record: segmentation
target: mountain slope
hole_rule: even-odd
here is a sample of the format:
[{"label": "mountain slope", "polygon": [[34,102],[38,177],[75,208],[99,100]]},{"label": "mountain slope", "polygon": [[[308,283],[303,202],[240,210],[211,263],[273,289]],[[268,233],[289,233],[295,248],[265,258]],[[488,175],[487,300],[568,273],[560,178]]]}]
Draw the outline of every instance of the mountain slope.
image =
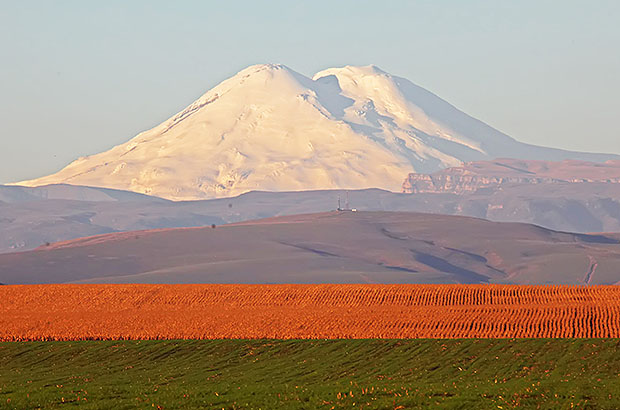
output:
[{"label": "mountain slope", "polygon": [[20,183],[29,186],[56,183],[66,183],[122,189],[173,199],[199,199],[231,196],[252,190],[289,190],[375,187],[398,191],[405,176],[411,172],[431,172],[467,161],[505,157],[557,160],[571,157],[599,161],[616,158],[612,155],[575,153],[523,144],[463,113],[443,100],[403,78],[392,76],[375,67],[347,67],[322,71],[310,79],[282,65],[264,64],[249,67],[209,91],[185,109],[165,122],[106,152],[78,159],[56,174]]},{"label": "mountain slope", "polygon": [[608,284],[619,281],[620,244],[616,235],[589,235],[558,232],[527,224],[499,223],[472,218],[413,213],[359,212],[332,212],[271,218],[215,227],[175,229],[107,234],[52,244],[36,250],[0,255],[0,282],[10,284],[79,282],[102,283],[487,283],[491,282],[523,284],[537,283]]}]

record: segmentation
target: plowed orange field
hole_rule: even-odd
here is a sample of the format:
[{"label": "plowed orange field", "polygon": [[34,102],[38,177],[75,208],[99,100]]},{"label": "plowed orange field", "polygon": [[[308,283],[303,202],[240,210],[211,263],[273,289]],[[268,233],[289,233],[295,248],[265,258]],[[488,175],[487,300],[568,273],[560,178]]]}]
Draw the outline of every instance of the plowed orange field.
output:
[{"label": "plowed orange field", "polygon": [[34,340],[271,338],[455,338],[620,337],[620,286],[581,287],[478,285],[33,285],[29,286],[0,286],[0,341]]}]

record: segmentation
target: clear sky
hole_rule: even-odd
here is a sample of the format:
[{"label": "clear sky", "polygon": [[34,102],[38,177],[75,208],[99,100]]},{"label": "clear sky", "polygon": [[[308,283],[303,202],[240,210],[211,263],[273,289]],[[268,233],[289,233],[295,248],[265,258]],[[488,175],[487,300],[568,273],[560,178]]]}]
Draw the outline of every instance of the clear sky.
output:
[{"label": "clear sky", "polygon": [[306,75],[332,66],[376,64],[384,70],[423,86],[471,115],[524,142],[577,150],[620,153],[620,133],[617,126],[620,110],[620,0],[582,0],[491,0],[365,1],[361,0],[265,1],[62,1],[2,0],[0,16],[0,184],[52,173],[79,156],[96,153],[124,141],[170,117],[217,83],[249,65],[268,62],[282,63]]}]

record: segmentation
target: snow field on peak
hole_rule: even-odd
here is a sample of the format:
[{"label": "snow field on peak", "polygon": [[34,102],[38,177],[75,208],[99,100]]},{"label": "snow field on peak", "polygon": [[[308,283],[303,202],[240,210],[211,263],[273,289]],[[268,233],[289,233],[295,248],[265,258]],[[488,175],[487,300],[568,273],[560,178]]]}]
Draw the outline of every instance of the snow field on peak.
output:
[{"label": "snow field on peak", "polygon": [[78,159],[56,174],[20,183],[31,186],[64,183],[122,189],[178,200],[201,199],[232,196],[253,190],[289,191],[315,189],[356,189],[373,187],[399,191],[404,178],[411,172],[432,172],[465,162],[519,154],[523,157],[560,156],[563,152],[521,144],[502,133],[466,115],[438,97],[403,78],[392,76],[374,66],[325,69],[310,79],[281,64],[262,64],[248,67],[210,90],[182,111],[152,129],[139,134],[131,140],[102,153]]}]

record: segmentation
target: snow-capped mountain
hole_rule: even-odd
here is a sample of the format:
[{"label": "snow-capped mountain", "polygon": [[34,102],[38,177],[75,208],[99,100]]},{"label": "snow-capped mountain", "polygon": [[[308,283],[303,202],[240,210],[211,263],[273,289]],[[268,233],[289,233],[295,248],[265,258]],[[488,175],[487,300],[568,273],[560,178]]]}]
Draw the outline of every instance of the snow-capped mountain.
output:
[{"label": "snow-capped mountain", "polygon": [[270,190],[274,191],[341,188],[347,189],[376,187],[400,192],[403,179],[411,172],[428,173],[470,161],[507,157],[526,159],[562,160],[567,158],[600,161],[617,158],[613,155],[578,153],[523,144],[460,111],[445,101],[405,79],[388,74],[375,66],[334,68],[322,71],[309,78],[283,65],[267,64],[249,67],[219,84],[172,118],[122,144],[102,153],[80,158],[53,175],[19,183],[28,186],[61,183],[123,189],[178,200],[233,196],[251,190]]}]

